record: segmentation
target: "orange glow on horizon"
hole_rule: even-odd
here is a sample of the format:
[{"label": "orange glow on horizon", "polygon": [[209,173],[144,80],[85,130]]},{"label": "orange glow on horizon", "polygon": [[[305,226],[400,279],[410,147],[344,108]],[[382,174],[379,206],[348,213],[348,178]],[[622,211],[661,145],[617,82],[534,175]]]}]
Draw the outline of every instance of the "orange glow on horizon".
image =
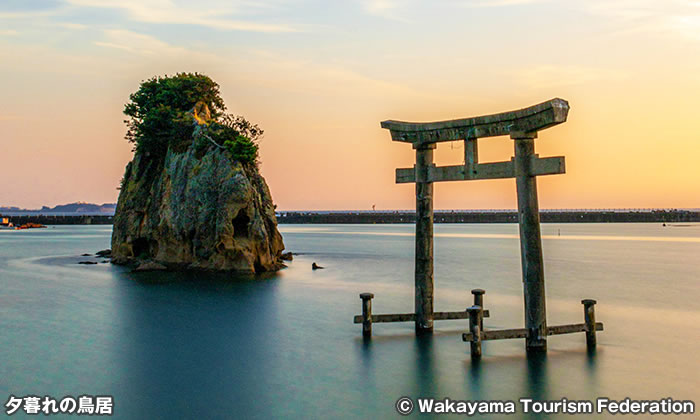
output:
[{"label": "orange glow on horizon", "polygon": [[[700,29],[695,20],[678,17],[700,15],[700,8],[680,0],[662,6],[596,1],[580,3],[498,2],[488,7],[461,7],[441,3],[396,5],[390,16],[372,14],[355,4],[334,4],[320,16],[325,25],[271,24],[218,21],[185,24],[144,4],[144,14],[127,14],[111,23],[57,25],[51,13],[0,14],[0,20],[8,29],[0,33],[0,74],[5,82],[0,110],[0,205],[35,207],[79,201],[115,202],[124,167],[131,158],[131,146],[125,141],[122,108],[139,82],[152,76],[187,71],[205,73],[218,82],[229,112],[243,115],[266,131],[260,145],[261,169],[280,210],[331,209],[414,209],[414,186],[394,184],[395,168],[413,166],[415,157],[410,145],[392,142],[388,131],[380,128],[380,120],[433,121],[484,115],[522,108],[556,97],[566,99],[571,107],[567,123],[540,132],[535,147],[540,156],[566,156],[566,174],[538,178],[540,208],[700,208],[699,138],[697,128],[700,82],[700,55],[688,53],[698,48]],[[516,208],[514,180],[439,183],[436,187],[435,209]],[[479,140],[480,161],[506,161],[513,155],[512,142],[504,137]],[[461,163],[461,143],[439,145],[435,158],[438,165]],[[285,8],[290,21],[312,19],[317,12],[297,16]],[[93,10],[95,6],[75,7],[75,13]]]}]

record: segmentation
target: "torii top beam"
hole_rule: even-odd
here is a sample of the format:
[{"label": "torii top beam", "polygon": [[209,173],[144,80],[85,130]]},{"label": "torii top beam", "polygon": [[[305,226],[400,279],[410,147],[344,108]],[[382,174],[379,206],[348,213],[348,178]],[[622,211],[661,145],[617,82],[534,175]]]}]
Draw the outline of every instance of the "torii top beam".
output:
[{"label": "torii top beam", "polygon": [[420,123],[388,120],[381,123],[381,127],[390,130],[393,141],[412,143],[416,146],[440,142],[461,140],[497,136],[536,132],[564,122],[566,121],[569,109],[569,103],[562,99],[556,98],[537,105],[514,111],[484,116],[436,122]]}]

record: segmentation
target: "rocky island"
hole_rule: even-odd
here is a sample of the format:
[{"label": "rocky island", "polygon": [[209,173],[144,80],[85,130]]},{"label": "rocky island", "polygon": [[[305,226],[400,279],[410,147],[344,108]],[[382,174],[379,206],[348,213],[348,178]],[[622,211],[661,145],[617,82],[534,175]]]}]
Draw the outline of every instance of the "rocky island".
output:
[{"label": "rocky island", "polygon": [[126,139],[134,144],[134,158],[126,167],[114,218],[112,240],[112,259],[113,263],[140,266],[158,265],[171,269],[226,270],[249,273],[275,271],[283,267],[281,255],[285,245],[278,230],[272,198],[268,186],[259,172],[257,139],[262,135],[262,130],[239,116],[224,114],[225,106],[219,94],[219,86],[208,77],[200,74],[181,73],[174,76],[157,77],[142,83],[139,90],[132,95],[124,111],[128,118]]}]

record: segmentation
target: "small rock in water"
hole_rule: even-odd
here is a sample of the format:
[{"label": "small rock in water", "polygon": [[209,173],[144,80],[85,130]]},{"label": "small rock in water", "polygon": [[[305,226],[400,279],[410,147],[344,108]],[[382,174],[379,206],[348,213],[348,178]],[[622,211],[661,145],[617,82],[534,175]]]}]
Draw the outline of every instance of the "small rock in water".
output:
[{"label": "small rock in water", "polygon": [[287,261],[291,261],[293,260],[293,256],[292,252],[288,252],[281,254],[281,259]]},{"label": "small rock in water", "polygon": [[106,258],[111,257],[111,249],[104,249],[106,250],[102,250],[95,253],[96,257],[101,257]]},{"label": "small rock in water", "polygon": [[81,261],[77,263],[79,264],[90,265],[97,264],[97,262],[91,261]]},{"label": "small rock in water", "polygon": [[136,272],[153,271],[160,271],[165,270],[168,268],[167,267],[161,264],[152,261],[148,261],[143,263],[142,263],[132,271]]},{"label": "small rock in water", "polygon": [[81,254],[81,256],[90,256],[93,254],[83,253],[85,254]]},{"label": "small rock in water", "polygon": [[312,270],[322,269],[326,268],[318,265],[317,265],[314,261],[312,264]]}]

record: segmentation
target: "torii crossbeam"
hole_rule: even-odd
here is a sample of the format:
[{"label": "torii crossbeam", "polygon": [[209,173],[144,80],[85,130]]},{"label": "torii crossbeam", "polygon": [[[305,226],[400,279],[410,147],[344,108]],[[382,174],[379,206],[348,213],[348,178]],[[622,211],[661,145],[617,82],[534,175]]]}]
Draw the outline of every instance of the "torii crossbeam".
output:
[{"label": "torii crossbeam", "polygon": [[[479,117],[427,123],[417,123],[394,121],[383,121],[380,126],[390,130],[393,141],[411,143],[416,151],[416,163],[414,168],[396,169],[396,183],[416,183],[416,242],[415,265],[415,325],[417,333],[432,332],[434,319],[433,294],[433,183],[444,181],[515,178],[517,189],[522,271],[525,307],[525,332],[520,335],[526,339],[527,350],[546,350],[546,337],[550,332],[547,327],[546,316],[543,261],[536,179],[540,175],[561,174],[565,172],[564,157],[539,158],[534,152],[534,141],[537,137],[537,132],[562,123],[566,121],[569,109],[568,101],[556,98],[531,107],[515,111]],[[479,138],[509,135],[514,141],[515,156],[509,161],[479,164],[477,142]],[[433,164],[433,150],[438,142],[464,141],[465,165],[437,167]]]}]

